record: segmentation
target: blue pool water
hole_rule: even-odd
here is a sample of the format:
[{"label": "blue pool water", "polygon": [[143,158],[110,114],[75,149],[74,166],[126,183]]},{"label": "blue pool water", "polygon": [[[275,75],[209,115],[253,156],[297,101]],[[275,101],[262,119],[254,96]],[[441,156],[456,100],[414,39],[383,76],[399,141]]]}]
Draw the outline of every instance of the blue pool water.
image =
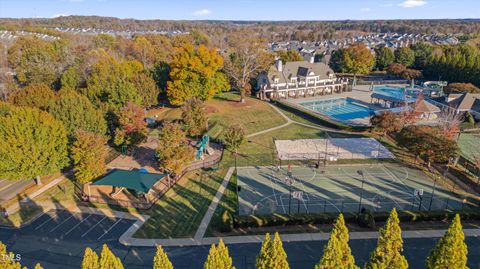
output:
[{"label": "blue pool water", "polygon": [[393,97],[400,100],[405,100],[406,98],[409,102],[414,101],[416,94],[417,96],[417,91],[409,89],[405,89],[404,87],[384,86],[377,86],[379,87],[374,87],[373,92],[387,96]]},{"label": "blue pool water", "polygon": [[346,98],[338,98],[340,99],[327,100],[323,100],[303,102],[298,104],[308,109],[328,115],[336,119],[341,120],[349,120],[353,119],[369,117],[373,111],[373,110],[367,107],[362,106],[355,103],[351,100]]}]

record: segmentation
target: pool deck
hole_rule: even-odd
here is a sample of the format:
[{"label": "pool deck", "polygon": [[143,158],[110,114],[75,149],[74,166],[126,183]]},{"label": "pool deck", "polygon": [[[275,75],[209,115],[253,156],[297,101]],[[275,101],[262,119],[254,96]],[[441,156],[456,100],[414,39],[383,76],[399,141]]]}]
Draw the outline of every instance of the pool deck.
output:
[{"label": "pool deck", "polygon": [[[324,100],[330,100],[344,98],[348,98],[353,99],[357,102],[354,102],[369,108],[373,110],[381,110],[386,108],[380,106],[376,104],[371,103],[371,99],[370,95],[373,93],[370,89],[371,85],[357,85],[353,90],[349,92],[345,92],[329,95],[318,96],[302,98],[290,98],[285,100],[297,105],[304,102]],[[359,118],[353,119],[346,121],[338,120],[331,116],[317,112],[315,112],[324,115],[334,120],[351,125],[357,125],[366,126],[370,125],[369,121],[369,117]],[[408,85],[402,84],[385,84],[384,86],[406,86]],[[378,84],[374,86],[379,86]]]}]

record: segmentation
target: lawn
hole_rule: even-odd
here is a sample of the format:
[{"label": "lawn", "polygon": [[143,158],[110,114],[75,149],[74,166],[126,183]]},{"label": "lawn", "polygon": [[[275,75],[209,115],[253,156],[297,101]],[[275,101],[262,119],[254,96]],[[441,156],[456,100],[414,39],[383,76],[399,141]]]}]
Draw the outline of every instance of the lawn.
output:
[{"label": "lawn", "polygon": [[[246,143],[242,145],[239,151],[242,157],[237,157],[237,165],[240,166],[263,165],[271,165],[273,156],[273,137],[280,139],[305,139],[324,138],[327,132],[295,124],[291,124],[286,127],[262,134],[248,139]],[[232,177],[217,208],[206,232],[206,236],[214,236],[215,227],[219,227],[221,220],[221,216],[225,210],[236,212],[237,208],[236,188],[237,180],[235,176]],[[222,167],[231,167],[234,163],[234,159],[227,151],[221,163]],[[347,135],[340,133],[328,132],[329,137],[357,137],[352,135]]]},{"label": "lawn", "polygon": [[[226,172],[226,169],[219,169],[216,173],[209,176],[208,171],[199,170],[190,173],[183,177],[178,184],[170,190],[147,212],[151,217],[133,236],[137,238],[172,238],[193,237],[217,190]],[[202,173],[205,174],[202,180]]]},{"label": "lawn", "polygon": [[[247,98],[244,104],[238,102],[240,95],[230,92],[218,94],[214,99],[205,102],[206,111],[209,118],[209,125],[208,132],[211,137],[216,138],[220,138],[225,130],[231,125],[238,124],[242,126],[247,134],[253,133],[280,125],[286,122],[283,118],[266,103],[262,101],[252,98]],[[156,116],[157,121],[181,119],[181,108],[161,108],[147,113],[147,115]]]}]

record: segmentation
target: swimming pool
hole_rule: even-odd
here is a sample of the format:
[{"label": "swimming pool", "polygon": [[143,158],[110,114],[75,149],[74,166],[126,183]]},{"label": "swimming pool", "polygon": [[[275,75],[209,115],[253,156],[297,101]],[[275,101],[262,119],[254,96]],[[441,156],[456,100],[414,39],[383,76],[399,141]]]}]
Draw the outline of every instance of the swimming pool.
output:
[{"label": "swimming pool", "polygon": [[322,100],[303,102],[299,103],[299,105],[305,108],[310,109],[317,112],[325,114],[334,118],[338,120],[346,121],[354,119],[369,117],[373,112],[373,110],[367,107],[356,104],[353,100],[346,98],[340,98],[338,99]]},{"label": "swimming pool", "polygon": [[418,90],[407,89],[403,87],[387,86],[377,86],[373,88],[373,92],[379,94],[389,97],[391,97],[399,100],[403,100],[407,99],[409,103],[414,101],[417,94],[418,94]]}]

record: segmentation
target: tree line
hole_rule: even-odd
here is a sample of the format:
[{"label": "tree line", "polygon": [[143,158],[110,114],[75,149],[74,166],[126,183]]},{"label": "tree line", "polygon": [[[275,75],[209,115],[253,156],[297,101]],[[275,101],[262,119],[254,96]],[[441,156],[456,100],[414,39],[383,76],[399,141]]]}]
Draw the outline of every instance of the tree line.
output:
[{"label": "tree line", "polygon": [[[405,269],[409,267],[408,261],[402,253],[404,249],[399,218],[397,212],[393,209],[383,227],[380,229],[376,247],[371,253],[368,261],[364,264],[363,269],[369,269],[386,268]],[[453,219],[449,227],[443,236],[431,251],[425,262],[425,269],[439,269],[446,268],[467,269],[467,257],[468,251],[459,215],[457,214]],[[316,269],[361,268],[356,263],[348,243],[349,239],[348,229],[346,225],[342,214],[340,214],[333,225],[329,240],[324,247],[322,256],[314,268]],[[256,258],[255,269],[286,269],[290,268],[279,234],[275,232],[273,239],[268,232],[263,239],[260,251]],[[81,269],[123,269],[124,266],[119,258],[104,244],[99,256],[92,248],[85,248]],[[204,269],[233,269],[232,257],[221,238],[218,244],[212,244],[208,255],[203,265]],[[174,268],[166,253],[161,246],[157,246],[153,262],[153,269],[170,269]],[[7,252],[5,245],[0,243],[0,255],[7,259],[0,259],[0,268],[11,269],[21,268],[20,262],[14,259],[15,255]],[[38,263],[34,269],[42,268]]]},{"label": "tree line", "polygon": [[[204,33],[196,32],[182,36],[168,37],[157,35],[146,35],[128,39],[107,35],[70,37],[52,41],[46,41],[33,37],[19,37],[8,50],[7,61],[16,73],[7,83],[7,91],[3,93],[4,101],[0,103],[0,177],[14,180],[26,178],[36,178],[41,184],[40,177],[59,171],[73,163],[76,179],[81,183],[87,183],[105,172],[105,158],[108,154],[106,144],[122,149],[133,147],[145,139],[148,132],[144,119],[146,109],[157,106],[160,102],[182,107],[184,121],[178,126],[174,123],[166,123],[161,130],[159,139],[164,142],[157,150],[161,168],[177,174],[192,159],[193,153],[186,140],[187,135],[192,137],[200,135],[207,129],[203,103],[218,93],[233,88],[240,90],[242,103],[251,90],[251,80],[271,63],[273,58],[264,49],[264,42],[253,33],[241,30],[231,34],[227,40],[233,46],[221,55]],[[173,145],[168,150],[163,145]],[[179,136],[172,140],[171,134]],[[172,143],[165,143],[170,139]]]},{"label": "tree line", "polygon": [[[362,44],[356,44],[334,51],[331,58],[330,65],[334,71],[343,73],[366,74],[373,70],[387,71],[387,73],[399,76],[405,79],[412,79],[422,77],[432,80],[444,80],[452,82],[470,83],[480,87],[480,47],[472,45],[464,45],[450,46],[432,45],[425,43],[419,43],[406,47],[402,47],[394,50],[387,47],[376,48],[373,56],[369,48]],[[463,88],[468,91],[472,91],[469,84]]]}]

